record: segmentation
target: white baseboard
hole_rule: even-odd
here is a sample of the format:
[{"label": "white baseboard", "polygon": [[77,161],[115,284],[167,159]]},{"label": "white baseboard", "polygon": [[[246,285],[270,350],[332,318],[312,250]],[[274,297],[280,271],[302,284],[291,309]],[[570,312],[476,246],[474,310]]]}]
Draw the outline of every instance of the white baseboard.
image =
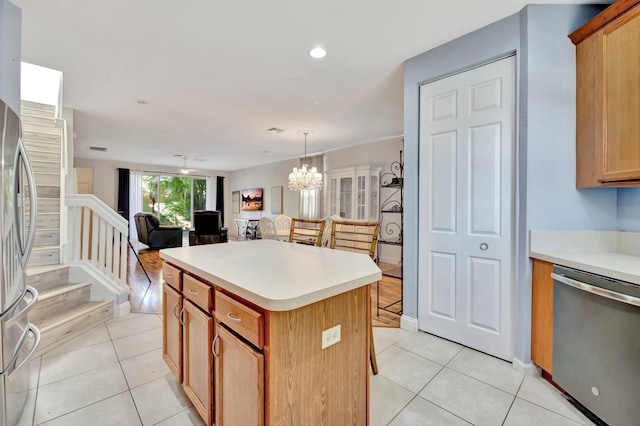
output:
[{"label": "white baseboard", "polygon": [[541,374],[539,368],[535,364],[531,363],[525,363],[518,358],[514,357],[512,365],[513,365],[513,368],[520,372],[524,376],[540,376]]},{"label": "white baseboard", "polygon": [[114,304],[113,314],[114,318],[119,318],[124,316],[131,312],[131,306],[129,301],[119,304]]},{"label": "white baseboard", "polygon": [[402,329],[413,333],[417,333],[418,329],[418,322],[417,318],[410,317],[406,315],[402,315],[400,321],[400,328]]}]

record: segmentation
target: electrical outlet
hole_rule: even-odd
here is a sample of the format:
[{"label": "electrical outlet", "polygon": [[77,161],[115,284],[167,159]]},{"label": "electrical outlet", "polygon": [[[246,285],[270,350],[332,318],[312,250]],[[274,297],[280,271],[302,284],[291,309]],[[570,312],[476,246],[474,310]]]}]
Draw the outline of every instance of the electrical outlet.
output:
[{"label": "electrical outlet", "polygon": [[333,327],[322,332],[322,350],[334,344],[339,342],[341,338],[341,325],[337,325]]}]

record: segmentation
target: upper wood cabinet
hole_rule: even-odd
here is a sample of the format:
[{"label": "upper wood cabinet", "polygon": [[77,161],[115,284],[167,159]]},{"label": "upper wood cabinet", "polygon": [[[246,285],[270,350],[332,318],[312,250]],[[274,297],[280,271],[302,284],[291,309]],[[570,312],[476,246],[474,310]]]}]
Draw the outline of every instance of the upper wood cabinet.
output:
[{"label": "upper wood cabinet", "polygon": [[604,186],[640,186],[640,0],[619,0],[569,36],[576,46],[577,97],[576,112],[576,186],[580,188]]}]

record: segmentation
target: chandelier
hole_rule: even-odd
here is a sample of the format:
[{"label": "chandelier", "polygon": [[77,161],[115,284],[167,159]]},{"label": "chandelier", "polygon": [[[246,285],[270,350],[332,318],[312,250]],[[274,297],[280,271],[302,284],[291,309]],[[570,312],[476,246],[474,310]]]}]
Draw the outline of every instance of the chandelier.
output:
[{"label": "chandelier", "polygon": [[306,149],[308,132],[304,132],[305,140],[305,155],[303,161],[302,168],[294,167],[292,173],[289,174],[289,181],[288,186],[290,190],[298,191],[301,190],[314,190],[322,187],[322,174],[318,172],[316,167],[308,167]]}]

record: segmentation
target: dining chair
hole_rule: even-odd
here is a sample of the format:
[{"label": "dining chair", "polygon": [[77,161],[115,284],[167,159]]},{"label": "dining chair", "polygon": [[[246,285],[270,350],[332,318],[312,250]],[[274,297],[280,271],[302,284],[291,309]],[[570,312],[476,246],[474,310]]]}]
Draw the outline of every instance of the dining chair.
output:
[{"label": "dining chair", "polygon": [[249,222],[248,219],[243,219],[235,218],[234,221],[236,226],[237,232],[237,238],[238,240],[242,240],[246,239],[246,234]]},{"label": "dining chair", "polygon": [[276,232],[276,239],[287,241],[289,237],[291,224],[291,218],[288,216],[282,214],[277,216],[274,220]]},{"label": "dining chair", "polygon": [[[379,228],[379,222],[362,222],[350,221],[332,220],[330,238],[329,248],[365,254],[375,261]],[[372,324],[371,319],[369,319],[370,359],[372,370],[374,374],[378,373],[377,361],[375,351]]]},{"label": "dining chair", "polygon": [[276,238],[276,230],[274,222],[270,218],[266,217],[262,217],[259,222],[258,226],[261,234],[261,239],[270,239],[272,240]]},{"label": "dining chair", "polygon": [[331,216],[327,216],[322,219],[325,221],[325,228],[323,232],[321,243],[321,247],[329,247],[331,234],[332,224],[333,221],[342,221],[342,218],[338,215],[333,215]]},{"label": "dining chair", "polygon": [[325,226],[324,220],[320,219],[320,220],[296,218],[292,218],[289,237],[289,242],[310,245],[321,246],[322,237]]}]

